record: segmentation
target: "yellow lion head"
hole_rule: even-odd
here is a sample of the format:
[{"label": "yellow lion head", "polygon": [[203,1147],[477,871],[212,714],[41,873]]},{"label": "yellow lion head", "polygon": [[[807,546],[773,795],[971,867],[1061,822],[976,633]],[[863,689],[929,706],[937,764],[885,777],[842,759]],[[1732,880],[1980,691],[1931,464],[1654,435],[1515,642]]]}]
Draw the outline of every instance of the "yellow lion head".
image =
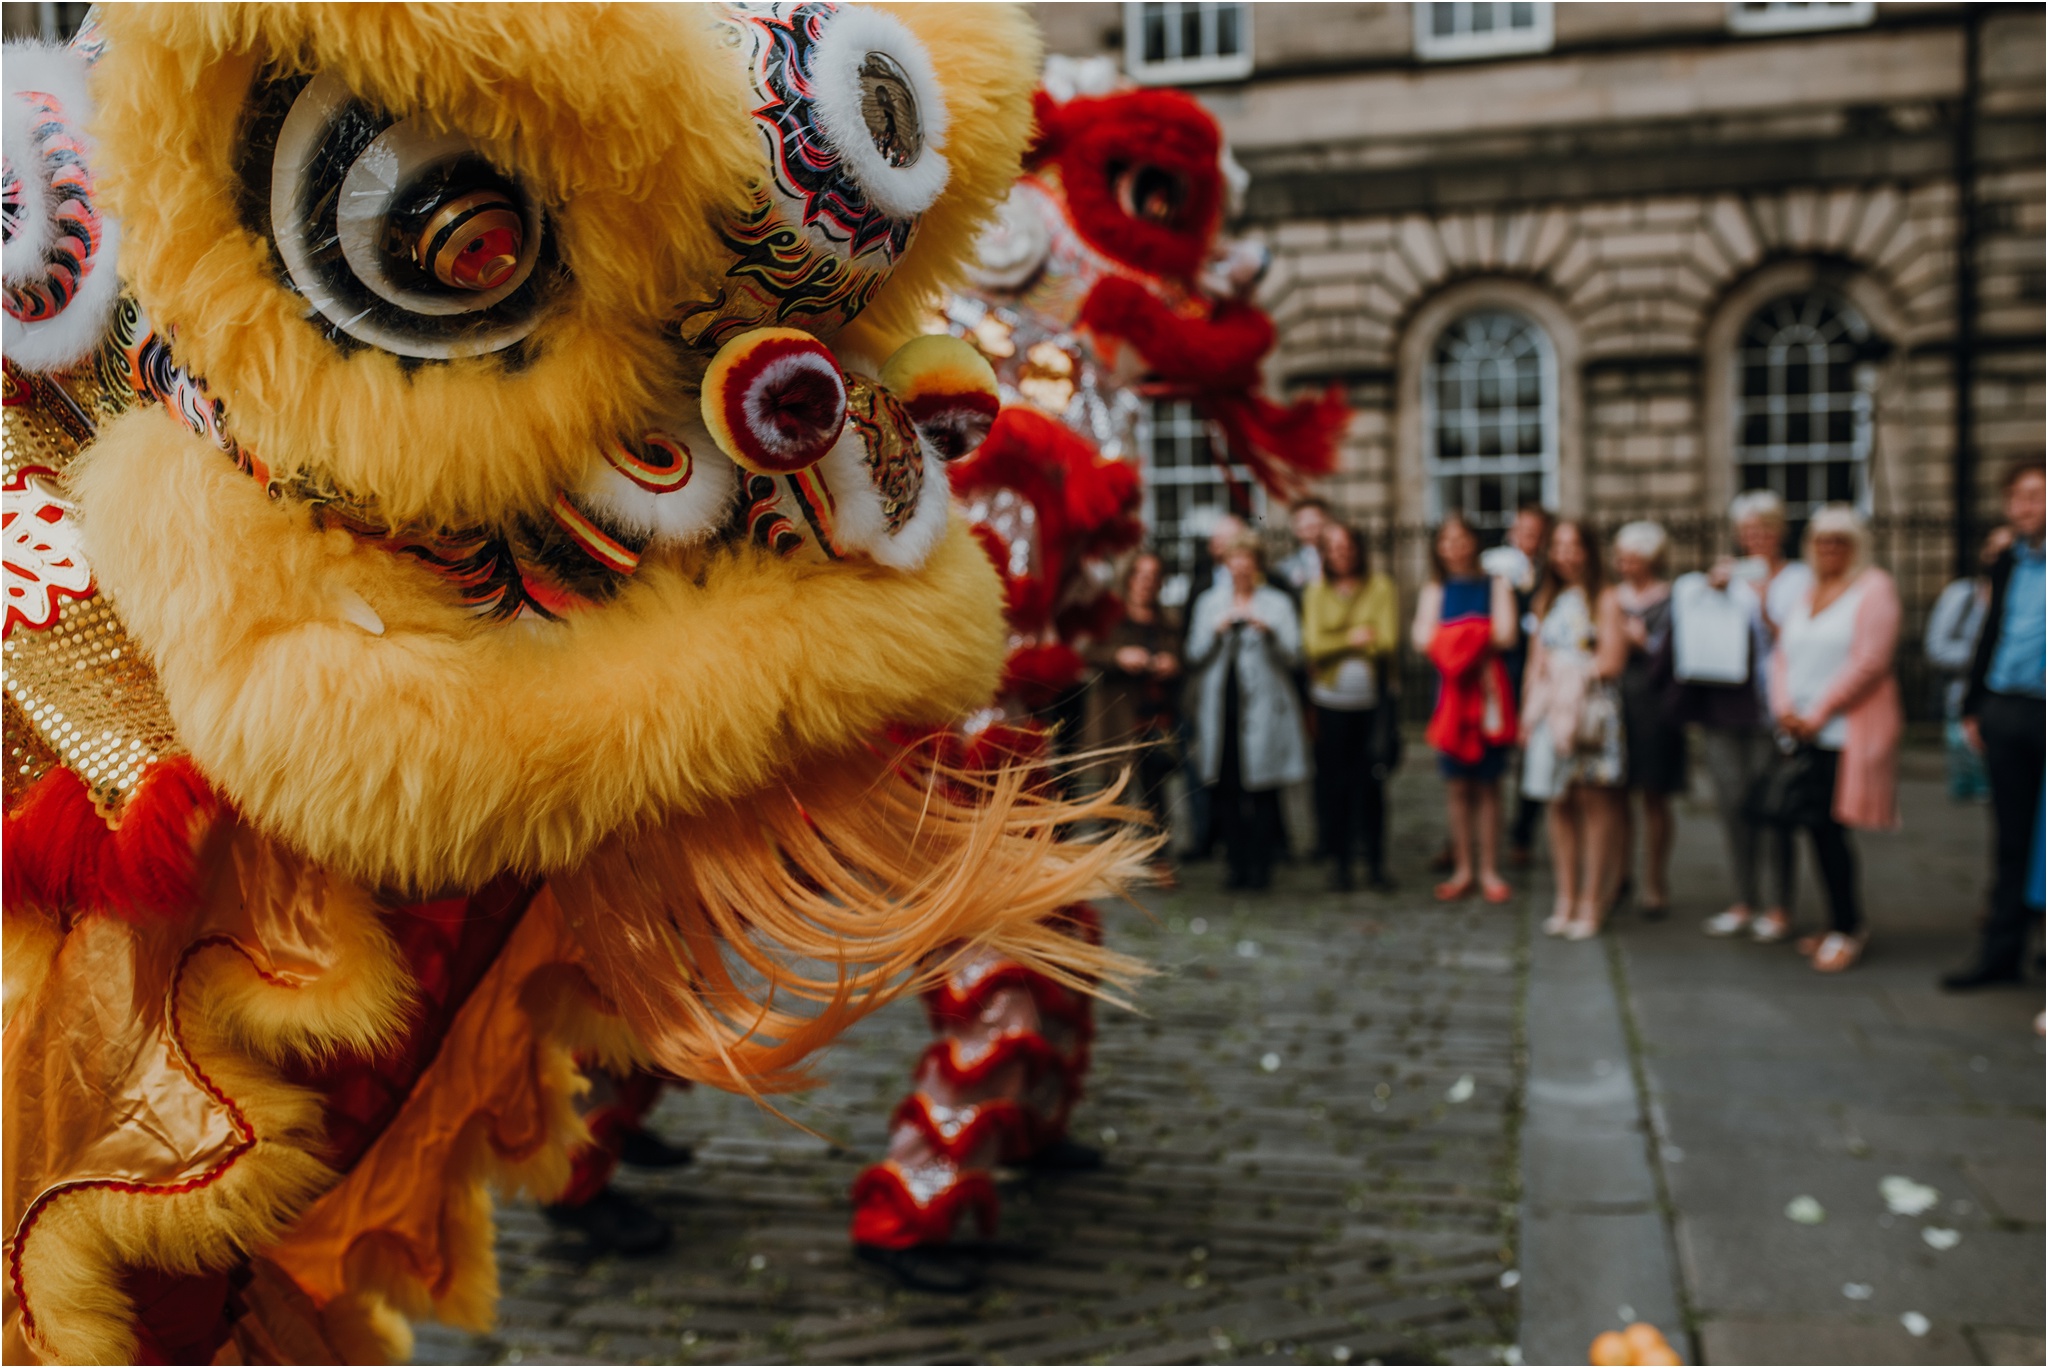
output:
[{"label": "yellow lion head", "polygon": [[97,168],[129,295],[98,358],[102,374],[159,400],[115,419],[70,474],[95,575],[154,664],[179,737],[206,775],[255,820],[352,876],[416,890],[564,869],[622,829],[742,796],[796,766],[864,744],[884,723],[943,721],[986,699],[1003,656],[998,587],[978,550],[947,522],[943,457],[972,441],[986,377],[958,352],[906,341],[1014,176],[1028,128],[1036,36],[1012,10],[810,4],[717,7],[256,5],[111,7],[95,72]]}]

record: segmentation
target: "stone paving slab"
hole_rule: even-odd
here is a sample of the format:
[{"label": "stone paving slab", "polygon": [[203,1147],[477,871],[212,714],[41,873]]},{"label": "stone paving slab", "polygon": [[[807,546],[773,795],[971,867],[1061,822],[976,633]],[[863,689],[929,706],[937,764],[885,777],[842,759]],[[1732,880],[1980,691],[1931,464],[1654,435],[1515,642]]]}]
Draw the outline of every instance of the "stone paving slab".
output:
[{"label": "stone paving slab", "polygon": [[626,1172],[619,1181],[675,1223],[675,1247],[652,1260],[586,1262],[527,1206],[505,1211],[498,1248],[507,1301],[496,1332],[476,1338],[422,1326],[418,1362],[792,1362],[1501,1362],[1517,1339],[1518,1299],[1500,1283],[1514,1262],[1522,931],[1514,911],[1481,905],[1434,906],[1422,864],[1439,828],[1434,780],[1416,775],[1395,818],[1404,895],[1327,895],[1313,866],[1285,868],[1278,890],[1255,898],[1217,892],[1215,864],[1190,866],[1186,890],[1106,912],[1111,941],[1163,970],[1136,994],[1137,1013],[1103,1009],[1090,1094],[1075,1115],[1076,1136],[1107,1150],[1104,1172],[1009,1183],[986,1290],[963,1300],[899,1292],[849,1255],[846,1192],[856,1172],[883,1149],[887,1118],[927,1037],[921,1007],[902,1003],[863,1023],[821,1063],[829,1085],[781,1104],[809,1136],[740,1099],[704,1090],[667,1096],[655,1117],[661,1132],[699,1146],[695,1165],[661,1174]]},{"label": "stone paving slab", "polygon": [[[1906,825],[1899,833],[1856,835],[1872,939],[1866,960],[1848,975],[1818,976],[1787,948],[1707,939],[1696,928],[1728,897],[1717,834],[1703,803],[1682,804],[1673,918],[1653,925],[1625,917],[1615,928],[1629,1011],[1659,1142],[1653,1151],[1670,1204],[1688,1310],[1707,1363],[1923,1363],[2043,1361],[2043,1046],[2030,1029],[2041,987],[1950,997],[1935,987],[1941,971],[1965,959],[1986,876],[1984,810],[1950,806],[1936,783],[1909,766],[1900,797]],[[1878,1184],[1896,1174],[1938,1189],[1938,1207],[1915,1218],[1888,1212]],[[1827,1216],[1815,1226],[1787,1219],[1787,1204],[1800,1195],[1817,1199]],[[1823,906],[1808,869],[1803,875],[1803,923],[1811,929]]]}]

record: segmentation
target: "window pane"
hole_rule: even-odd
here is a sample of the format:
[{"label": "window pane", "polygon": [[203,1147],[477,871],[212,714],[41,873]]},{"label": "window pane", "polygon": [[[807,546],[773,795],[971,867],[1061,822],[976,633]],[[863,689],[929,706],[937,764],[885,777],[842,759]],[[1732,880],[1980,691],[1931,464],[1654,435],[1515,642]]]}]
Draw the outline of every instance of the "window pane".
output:
[{"label": "window pane", "polygon": [[1216,9],[1216,54],[1220,56],[1235,56],[1242,50],[1239,35],[1242,11],[1242,6],[1233,3],[1218,5]]},{"label": "window pane", "polygon": [[1827,500],[1831,502],[1851,502],[1855,499],[1854,482],[1854,465],[1849,461],[1829,461],[1826,466]]},{"label": "window pane", "polygon": [[1494,410],[1501,406],[1503,399],[1498,370],[1494,365],[1482,365],[1478,378],[1476,406],[1483,410]]},{"label": "window pane", "polygon": [[1760,413],[1752,413],[1744,419],[1742,442],[1748,446],[1763,446],[1769,441],[1769,423],[1767,415]]},{"label": "window pane", "polygon": [[1810,442],[1810,415],[1803,411],[1794,411],[1786,414],[1784,439],[1787,444],[1804,444]]},{"label": "window pane", "polygon": [[1143,44],[1144,62],[1155,63],[1167,60],[1167,24],[1164,12],[1165,6],[1160,3],[1150,3],[1144,6],[1143,21]]},{"label": "window pane", "polygon": [[1491,33],[1494,28],[1494,5],[1490,3],[1483,3],[1476,0],[1471,6],[1470,30],[1474,33]]},{"label": "window pane", "polygon": [[1509,6],[1509,27],[1516,29],[1533,29],[1535,25],[1534,4],[1519,1]]},{"label": "window pane", "polygon": [[1432,32],[1439,37],[1447,37],[1456,33],[1456,5],[1451,3],[1433,3],[1431,7],[1431,22]]},{"label": "window pane", "polygon": [[1176,55],[1182,58],[1194,58],[1205,54],[1201,33],[1202,23],[1202,7],[1195,3],[1185,3],[1180,6],[1180,20],[1179,24],[1180,44]]},{"label": "window pane", "polygon": [[1812,501],[1809,489],[1809,467],[1803,463],[1785,466],[1784,498],[1787,502],[1796,505],[1803,505]]}]

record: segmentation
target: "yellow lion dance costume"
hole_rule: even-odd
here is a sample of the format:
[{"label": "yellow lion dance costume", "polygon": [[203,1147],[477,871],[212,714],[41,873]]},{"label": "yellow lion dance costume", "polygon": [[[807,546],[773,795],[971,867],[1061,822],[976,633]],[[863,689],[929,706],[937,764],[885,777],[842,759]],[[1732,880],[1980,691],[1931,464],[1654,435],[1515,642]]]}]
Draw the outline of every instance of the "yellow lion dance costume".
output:
[{"label": "yellow lion dance costume", "polygon": [[993,948],[1077,986],[1130,969],[1046,921],[1056,908],[1122,888],[1148,853],[1141,837],[1061,838],[1108,808],[1059,802],[1018,768],[968,773],[909,741],[987,702],[1006,655],[1000,584],[985,554],[947,512],[946,461],[973,449],[995,414],[994,376],[959,342],[915,334],[1018,173],[1039,57],[1027,21],[1009,9],[796,4],[721,7],[116,6],[68,47],[10,46],[6,72],[6,364],[5,1351],[10,1362],[378,1361],[408,1357],[407,1316],[486,1326],[496,1297],[488,1187],[557,1192],[579,1142],[577,1057],[760,1092],[801,1084],[802,1058],[878,1002],[943,976],[957,955]]}]

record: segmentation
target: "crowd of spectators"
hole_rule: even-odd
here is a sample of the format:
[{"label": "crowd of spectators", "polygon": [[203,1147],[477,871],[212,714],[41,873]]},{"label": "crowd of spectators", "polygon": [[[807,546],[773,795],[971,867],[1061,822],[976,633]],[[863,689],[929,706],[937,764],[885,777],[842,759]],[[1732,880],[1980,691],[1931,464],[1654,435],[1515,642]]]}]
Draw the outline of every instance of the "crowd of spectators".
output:
[{"label": "crowd of spectators", "polygon": [[[1650,521],[1629,522],[1604,541],[1589,525],[1524,506],[1493,549],[1455,512],[1432,531],[1429,580],[1417,587],[1407,644],[1434,669],[1426,738],[1444,782],[1447,840],[1434,897],[1506,903],[1514,895],[1502,868],[1527,866],[1538,823],[1545,826],[1556,892],[1545,933],[1585,941],[1623,904],[1654,920],[1669,913],[1675,800],[1690,789],[1693,729],[1728,855],[1729,903],[1703,923],[1706,934],[1771,944],[1792,939],[1799,844],[1809,846],[1826,902],[1825,928],[1795,943],[1817,972],[1840,973],[1856,964],[1868,940],[1853,832],[1898,826],[1897,772],[1904,717],[1895,663],[1903,609],[1892,576],[1872,561],[1869,529],[1854,507],[1828,504],[1806,518],[1794,557],[1786,508],[1774,493],[1753,489],[1730,506],[1731,551],[1706,569],[1670,578],[1666,530]],[[1161,818],[1171,775],[1186,774],[1196,856],[1222,845],[1227,888],[1264,890],[1287,847],[1281,792],[1312,780],[1318,846],[1334,889],[1388,890],[1385,783],[1399,761],[1400,585],[1372,562],[1368,540],[1314,498],[1290,508],[1291,549],[1268,564],[1266,543],[1237,517],[1220,518],[1192,579],[1184,626],[1162,602],[1163,564],[1147,552],[1128,567],[1124,622],[1092,649],[1106,737],[1140,741],[1135,795]],[[2005,480],[2006,523],[1984,546],[1981,573],[1948,586],[1927,622],[1926,657],[1942,679],[1951,793],[1962,802],[1989,793],[1997,849],[1990,911],[1975,960],[1944,981],[1953,990],[2018,978],[2038,894],[2043,792],[2043,477],[2040,465],[2021,465]],[[1503,852],[1503,783],[1513,779],[1516,811]]]}]

